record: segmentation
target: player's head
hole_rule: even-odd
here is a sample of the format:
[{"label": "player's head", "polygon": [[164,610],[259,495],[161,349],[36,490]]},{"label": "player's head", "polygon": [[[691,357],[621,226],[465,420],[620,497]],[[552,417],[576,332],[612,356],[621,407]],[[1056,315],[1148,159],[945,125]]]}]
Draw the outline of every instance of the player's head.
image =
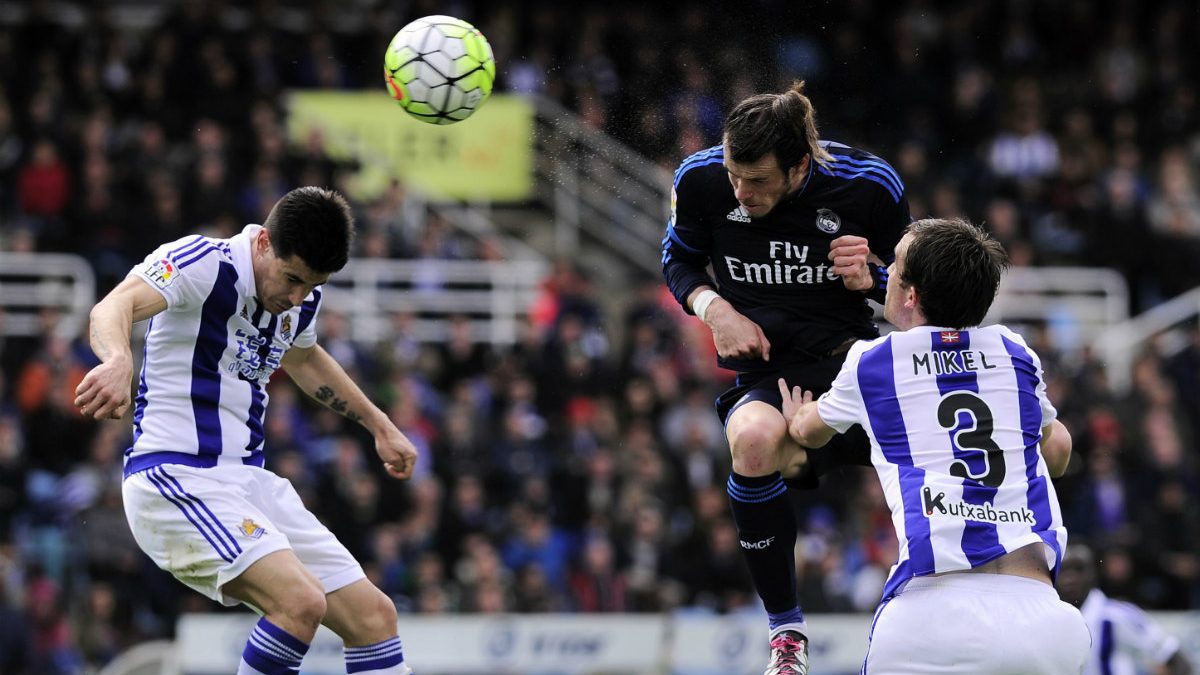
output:
[{"label": "player's head", "polygon": [[833,159],[819,144],[815,112],[811,102],[803,93],[804,81],[796,81],[786,93],[754,95],[742,101],[730,112],[725,121],[723,139],[725,164],[738,201],[752,218],[765,216],[785,197],[799,189],[813,161],[824,164]]},{"label": "player's head", "polygon": [[353,219],[349,205],[343,197],[333,190],[311,186],[294,189],[282,197],[271,210],[254,244],[254,265],[257,295],[270,312],[279,313],[299,304],[311,292],[313,287],[327,281],[330,275],[344,267],[348,260],[353,233]]},{"label": "player's head", "polygon": [[340,270],[347,263],[353,234],[353,217],[347,201],[334,190],[311,186],[294,189],[283,196],[274,206],[264,223],[277,256],[284,259],[296,256],[316,273],[329,274]]},{"label": "player's head", "polygon": [[1008,265],[1008,257],[1000,243],[966,220],[956,219],[925,219],[911,223],[896,248],[896,260],[890,268],[884,317],[902,330],[918,325],[929,325],[960,329],[980,325],[995,299],[1002,273]]},{"label": "player's head", "polygon": [[1062,600],[1077,606],[1082,603],[1095,585],[1096,581],[1096,571],[1094,555],[1088,546],[1080,544],[1076,544],[1068,546],[1060,565],[1056,585]]}]

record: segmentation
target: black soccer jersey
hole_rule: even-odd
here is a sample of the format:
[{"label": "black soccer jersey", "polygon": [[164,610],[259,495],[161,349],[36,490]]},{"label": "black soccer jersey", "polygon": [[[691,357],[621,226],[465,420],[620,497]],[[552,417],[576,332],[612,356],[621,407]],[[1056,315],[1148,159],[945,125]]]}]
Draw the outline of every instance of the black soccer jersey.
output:
[{"label": "black soccer jersey", "polygon": [[[831,274],[830,241],[847,233],[867,238],[872,252],[888,264],[910,216],[902,182],[892,167],[871,153],[824,140],[820,143],[835,159],[826,167],[813,161],[800,191],[783,199],[763,218],[750,218],[737,201],[723,164],[722,145],[689,156],[675,173],[671,213],[663,243],[662,261],[665,278],[676,299],[689,311],[686,298],[698,285],[711,285],[742,314],[759,325],[770,343],[771,363],[756,359],[719,359],[722,367],[740,372],[775,370],[789,363],[813,361],[850,338],[870,338],[878,335],[865,293],[847,290],[839,277]],[[879,275],[871,297],[883,301]],[[716,283],[705,268],[711,263]]]}]

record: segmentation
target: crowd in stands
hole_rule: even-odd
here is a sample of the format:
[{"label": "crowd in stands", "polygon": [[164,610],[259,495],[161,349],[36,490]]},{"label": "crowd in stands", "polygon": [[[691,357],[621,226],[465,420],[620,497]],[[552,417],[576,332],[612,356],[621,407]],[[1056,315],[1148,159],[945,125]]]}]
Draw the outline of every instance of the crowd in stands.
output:
[{"label": "crowd in stands", "polygon": [[[0,27],[0,250],[75,252],[90,261],[103,293],[156,245],[194,231],[227,237],[262,215],[291,186],[343,185],[354,168],[329,159],[318,134],[297,147],[286,138],[281,93],[292,88],[383,88],[379,62],[393,31],[415,16],[444,12],[471,19],[490,39],[498,59],[498,90],[551,97],[666,168],[718,141],[723,112],[743,96],[807,79],[824,137],[865,147],[890,160],[905,182],[913,216],[964,215],[989,227],[1021,265],[1084,265],[1119,269],[1132,288],[1131,311],[1141,311],[1200,284],[1200,51],[1187,43],[1200,31],[1200,12],[1189,0],[939,3],[923,0],[792,3],[775,0],[727,4],[414,2],[313,3],[166,2],[147,24],[117,19],[118,8],[79,2],[72,22],[45,1],[30,2]],[[419,473],[409,484],[385,478],[362,431],[304,398],[284,375],[272,381],[268,422],[268,467],[285,476],[406,613],[732,611],[757,608],[723,493],[729,454],[711,403],[731,375],[715,368],[710,334],[676,306],[657,279],[647,279],[619,316],[606,309],[587,270],[563,261],[548,278],[521,340],[509,347],[474,343],[460,325],[444,344],[419,344],[396,315],[394,334],[374,345],[354,342],[334,309],[320,319],[323,342],[423,451]],[[127,532],[120,496],[121,456],[130,441],[129,421],[84,421],[72,406],[74,386],[96,361],[84,338],[56,334],[57,315],[47,311],[41,336],[0,340],[0,673],[84,673],[139,641],[170,636],[181,611],[223,611],[153,567]],[[1100,551],[1103,590],[1151,609],[1200,609],[1200,329],[1186,349],[1168,356],[1152,343],[1136,361],[1130,391],[1116,392],[1101,361],[1084,345],[1059,343],[1045,326],[1024,326],[1045,364],[1051,398],[1076,439],[1072,467],[1057,485],[1072,538]],[[896,554],[895,532],[873,472],[846,468],[815,491],[795,494],[802,532],[797,549],[802,605],[807,612],[871,612]],[[399,185],[356,208],[361,255],[407,258],[479,258],[498,255],[418,209]]]}]

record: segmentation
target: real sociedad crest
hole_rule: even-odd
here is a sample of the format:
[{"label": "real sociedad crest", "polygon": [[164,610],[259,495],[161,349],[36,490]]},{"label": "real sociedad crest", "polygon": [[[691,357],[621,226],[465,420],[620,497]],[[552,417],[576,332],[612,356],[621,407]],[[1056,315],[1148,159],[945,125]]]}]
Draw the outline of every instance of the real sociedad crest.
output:
[{"label": "real sociedad crest", "polygon": [[832,210],[826,208],[822,208],[817,210],[816,226],[822,231],[828,234],[836,233],[840,229],[841,221],[839,216]]},{"label": "real sociedad crest", "polygon": [[242,523],[239,528],[244,535],[251,539],[260,539],[267,531],[249,518],[244,518]]}]

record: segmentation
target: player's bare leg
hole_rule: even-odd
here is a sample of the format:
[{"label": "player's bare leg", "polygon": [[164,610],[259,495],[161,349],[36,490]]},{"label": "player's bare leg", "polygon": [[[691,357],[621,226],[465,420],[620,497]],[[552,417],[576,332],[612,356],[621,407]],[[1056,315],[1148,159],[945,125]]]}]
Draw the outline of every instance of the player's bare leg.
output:
[{"label": "player's bare leg", "polygon": [[282,550],[270,554],[255,562],[241,575],[223,586],[221,591],[227,596],[235,598],[256,608],[274,624],[295,637],[310,643],[326,611],[327,604],[324,590],[315,576],[305,568],[292,551]]},{"label": "player's bare leg", "polygon": [[375,643],[395,636],[397,631],[397,613],[393,602],[367,579],[362,579],[327,595],[327,610],[322,623],[341,637],[347,646],[362,646]]},{"label": "player's bare leg", "polygon": [[726,428],[726,435],[730,445],[734,472],[746,476],[766,476],[781,469],[781,447],[786,438],[792,446],[796,445],[788,438],[786,422],[780,412],[771,405],[758,401],[751,401],[735,409],[730,415]]},{"label": "player's bare leg", "polygon": [[248,640],[237,675],[256,675],[260,673],[277,672],[283,667],[298,668],[326,611],[326,596],[320,582],[301,563],[291,550],[282,550],[271,553],[254,563],[238,577],[222,586],[223,594],[249,604],[264,613]]},{"label": "player's bare leg", "polygon": [[766,675],[804,675],[807,671],[807,627],[797,601],[794,547],[797,534],[797,525],[783,480],[782,469],[796,476],[805,464],[805,452],[788,437],[786,421],[778,409],[762,401],[750,401],[734,409],[727,420],[726,433],[731,450],[733,471],[728,484],[731,508],[738,531],[740,544],[757,591],[768,613],[772,656]]},{"label": "player's bare leg", "polygon": [[365,578],[327,595],[328,608],[322,623],[343,638],[346,650],[347,672],[359,675],[403,675],[412,672],[404,663],[401,643],[397,633],[397,615],[394,604],[385,594]]}]

